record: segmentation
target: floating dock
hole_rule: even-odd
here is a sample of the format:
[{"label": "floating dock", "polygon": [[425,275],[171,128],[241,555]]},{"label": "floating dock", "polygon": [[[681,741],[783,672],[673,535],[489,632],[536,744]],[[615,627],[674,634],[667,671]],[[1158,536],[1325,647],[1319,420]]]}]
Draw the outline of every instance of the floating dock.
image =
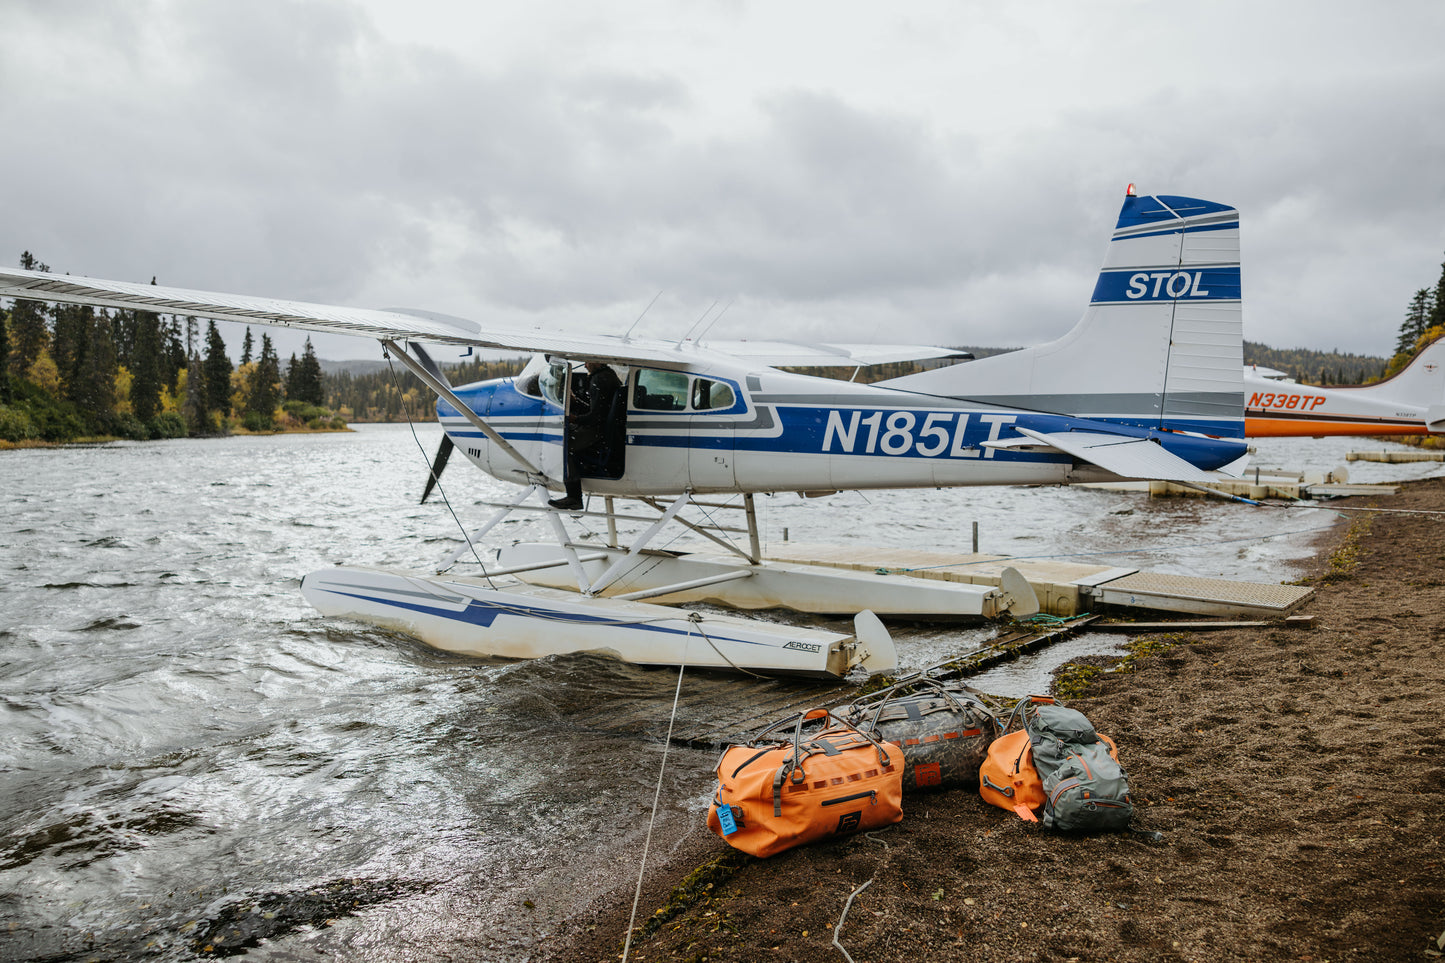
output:
[{"label": "floating dock", "polygon": [[[1400,489],[1398,485],[1384,484],[1350,484],[1344,469],[1328,473],[1304,473],[1256,470],[1237,480],[1214,480],[1197,487],[1185,486],[1163,481],[1146,481],[1086,484],[1077,487],[1146,493],[1153,497],[1241,497],[1256,501],[1268,499],[1307,500],[1364,495],[1397,495]],[[1400,459],[1405,460],[1440,460],[1434,459]],[[1396,453],[1377,453],[1390,456]]]},{"label": "floating dock", "polygon": [[[1257,620],[1282,624],[1314,594],[1306,586],[1276,585],[1142,572],[1136,569],[1054,560],[1022,560],[1001,556],[787,542],[771,547],[773,560],[866,572],[901,579],[929,579],[997,586],[1005,568],[1013,567],[1030,582],[1045,613],[1068,618],[1110,607],[1133,614],[1154,611]],[[786,679],[747,679],[703,673],[688,675],[672,732],[672,743],[711,751],[748,740],[755,732],[798,711],[853,702],[863,690],[846,681],[820,683]],[[964,679],[1081,630],[1121,631],[1115,626],[1099,625],[1097,617],[1082,617],[1063,625],[1040,627],[1022,623],[1004,627],[995,639],[925,671],[931,678]],[[667,733],[672,691],[664,686],[655,694],[582,713],[573,720],[579,725],[616,732],[662,738]],[[1168,630],[1155,623],[1154,631]]]},{"label": "floating dock", "polygon": [[1445,461],[1445,450],[1432,450],[1416,449],[1408,451],[1396,451],[1350,452],[1346,454],[1347,461],[1363,461],[1396,464],[1401,463],[1424,462],[1438,462]]},{"label": "floating dock", "polygon": [[781,561],[895,575],[901,578],[938,579],[982,585],[999,585],[1005,567],[1017,569],[1029,582],[1039,599],[1042,612],[1058,616],[1074,616],[1106,606],[1221,617],[1278,620],[1292,614],[1308,601],[1314,590],[1305,586],[1270,584],[1143,572],[1137,569],[1055,560],[1025,560],[1001,556],[785,542],[771,547],[770,557]]}]

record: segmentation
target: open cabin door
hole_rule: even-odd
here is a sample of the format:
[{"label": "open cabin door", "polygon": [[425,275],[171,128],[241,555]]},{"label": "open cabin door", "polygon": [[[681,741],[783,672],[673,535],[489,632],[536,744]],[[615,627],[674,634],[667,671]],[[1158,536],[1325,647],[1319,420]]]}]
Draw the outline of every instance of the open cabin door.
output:
[{"label": "open cabin door", "polygon": [[[566,408],[569,415],[563,423],[563,452],[575,451],[576,457],[568,461],[567,468],[575,467],[583,478],[618,479],[624,476],[626,467],[627,427],[627,372],[607,366],[616,380],[616,389],[595,398],[592,389],[593,377],[606,377],[601,370],[594,376],[582,365],[569,367],[566,373]],[[593,411],[594,404],[600,406],[601,411]],[[555,477],[565,477],[561,472]]]}]

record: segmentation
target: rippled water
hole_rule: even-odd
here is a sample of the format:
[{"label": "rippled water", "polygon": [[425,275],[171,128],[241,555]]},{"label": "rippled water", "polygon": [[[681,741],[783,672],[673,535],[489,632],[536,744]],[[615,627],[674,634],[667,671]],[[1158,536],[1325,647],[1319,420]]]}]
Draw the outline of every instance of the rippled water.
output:
[{"label": "rippled water", "polygon": [[[442,654],[396,635],[317,616],[296,591],[302,574],[338,562],[427,569],[460,542],[444,504],[415,505],[426,460],[406,426],[364,426],[358,433],[125,444],[0,453],[4,504],[0,647],[0,959],[191,959],[196,951],[227,952],[249,941],[252,960],[424,960],[452,953],[516,961],[595,892],[634,879],[661,757],[665,716],[639,737],[602,730],[587,720],[645,698],[670,700],[677,674],[636,669],[590,655],[511,664]],[[846,494],[808,504],[792,495],[761,499],[765,541],[801,540],[967,549],[977,520],[982,551],[1028,556],[1070,555],[1147,569],[1274,581],[1292,577],[1312,531],[1331,523],[1329,514],[1052,488]],[[710,753],[672,748],[653,847],[665,850],[697,832],[714,760]],[[918,667],[957,654],[985,636],[979,629],[899,628],[904,667]],[[1331,469],[1349,447],[1383,448],[1379,443],[1270,442],[1260,464]],[[445,487],[463,520],[474,526],[503,488],[454,466]],[[987,681],[991,690],[1014,695],[1038,686],[1039,667],[1029,663]],[[1441,466],[1356,466],[1355,481],[1438,474]],[[429,454],[439,433],[428,426],[420,442]]]}]

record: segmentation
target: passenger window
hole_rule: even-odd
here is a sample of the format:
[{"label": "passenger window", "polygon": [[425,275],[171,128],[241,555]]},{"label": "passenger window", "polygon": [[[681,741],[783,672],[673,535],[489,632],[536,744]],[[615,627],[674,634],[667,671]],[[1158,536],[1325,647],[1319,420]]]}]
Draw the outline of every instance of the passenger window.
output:
[{"label": "passenger window", "polygon": [[638,371],[634,393],[634,407],[641,410],[666,411],[682,411],[686,409],[688,394],[688,376],[680,372],[643,369]]},{"label": "passenger window", "polygon": [[693,408],[698,411],[731,408],[734,403],[734,394],[730,386],[724,383],[711,381],[706,379],[697,379],[694,383],[692,395]]}]

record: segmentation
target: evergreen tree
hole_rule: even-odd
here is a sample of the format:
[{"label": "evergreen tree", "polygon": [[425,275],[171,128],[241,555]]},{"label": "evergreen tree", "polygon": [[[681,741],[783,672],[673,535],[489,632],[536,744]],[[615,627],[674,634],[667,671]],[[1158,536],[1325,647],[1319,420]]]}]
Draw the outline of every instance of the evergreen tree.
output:
[{"label": "evergreen tree", "polygon": [[187,354],[183,339],[183,331],[180,320],[173,315],[161,327],[162,339],[161,373],[162,383],[174,391],[178,385],[179,373],[186,368]]},{"label": "evergreen tree", "polygon": [[223,419],[230,416],[230,382],[233,366],[227,354],[224,340],[219,333],[214,321],[209,321],[206,338],[207,344],[204,366],[205,401],[207,411],[217,411]]},{"label": "evergreen tree", "polygon": [[159,413],[162,382],[162,336],[159,316],[152,312],[138,310],[135,314],[135,338],[132,348],[132,368],[131,403],[134,414],[141,422],[149,422]]},{"label": "evergreen tree", "polygon": [[[38,301],[16,300],[11,310],[10,352],[9,359],[11,374],[20,379],[27,379],[31,368],[47,345],[49,308]],[[36,260],[29,251],[21,253],[20,264],[21,269],[48,272],[51,268]]]},{"label": "evergreen tree", "polygon": [[135,362],[134,349],[137,332],[137,313],[133,310],[118,310],[111,318],[112,339],[116,352],[117,364],[133,371]]},{"label": "evergreen tree", "polygon": [[1441,264],[1441,275],[1435,287],[1433,294],[1433,302],[1427,321],[1429,327],[1445,325],[1445,262]]},{"label": "evergreen tree", "polygon": [[286,368],[284,393],[287,401],[298,400],[298,384],[297,379],[300,369],[296,355],[293,351]]},{"label": "evergreen tree", "polygon": [[0,405],[9,404],[12,399],[12,394],[9,370],[9,337],[10,311],[0,312]]},{"label": "evergreen tree", "polygon": [[247,395],[246,410],[248,426],[270,428],[273,422],[274,412],[280,401],[280,379],[279,360],[268,334],[263,333],[261,350]]},{"label": "evergreen tree", "polygon": [[[305,343],[299,371],[296,375],[296,383],[294,394],[288,386],[288,397],[316,406],[323,406],[325,402],[325,394],[322,370],[309,337]],[[293,366],[297,363],[293,357]]]},{"label": "evergreen tree", "polygon": [[253,359],[253,340],[251,328],[247,326],[243,342],[243,348],[240,363],[243,366],[251,363]]},{"label": "evergreen tree", "polygon": [[1432,308],[1430,290],[1421,288],[1417,291],[1411,301],[1404,320],[1401,324],[1395,352],[1396,354],[1412,352],[1419,339],[1429,327]]},{"label": "evergreen tree", "polygon": [[93,316],[93,310],[84,306],[66,304],[55,306],[50,352],[56,365],[64,396],[71,401],[71,389],[76,371],[85,361],[87,327]]},{"label": "evergreen tree", "polygon": [[[188,434],[193,436],[210,433],[211,427],[211,420],[208,408],[205,373],[205,365],[198,351],[192,350],[188,356],[186,383],[186,392],[183,409],[188,428]],[[190,319],[190,323],[194,325],[194,319]]]},{"label": "evergreen tree", "polygon": [[98,316],[87,307],[80,332],[84,347],[74,361],[69,384],[69,398],[78,406],[93,432],[108,432],[114,425],[116,398],[116,377],[118,368],[110,318],[103,312]]}]

